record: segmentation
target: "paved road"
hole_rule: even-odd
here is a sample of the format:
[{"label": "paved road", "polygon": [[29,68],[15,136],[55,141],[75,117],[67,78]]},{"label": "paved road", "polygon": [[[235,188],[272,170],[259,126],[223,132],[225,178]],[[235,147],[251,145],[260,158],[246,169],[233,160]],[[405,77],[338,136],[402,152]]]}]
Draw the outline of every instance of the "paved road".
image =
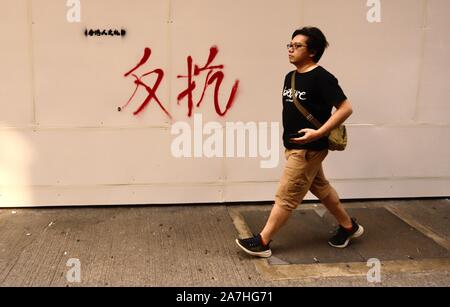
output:
[{"label": "paved road", "polygon": [[[235,286],[243,287],[256,286],[450,286],[450,280],[450,222],[450,201],[446,199],[417,200],[349,202],[344,204],[348,209],[358,213],[367,224],[376,223],[381,232],[368,231],[362,241],[352,246],[353,252],[360,254],[360,258],[343,257],[343,254],[333,249],[325,249],[326,241],[308,239],[307,231],[317,230],[316,236],[320,239],[320,232],[332,228],[332,221],[319,206],[312,203],[304,205],[295,213],[295,217],[275,239],[273,258],[268,260],[253,259],[239,250],[233,241],[237,236],[244,235],[253,227],[258,227],[268,213],[271,207],[267,205],[232,205],[89,207],[67,208],[0,209],[0,286]],[[367,281],[367,273],[370,268],[365,261],[369,250],[381,258],[381,283]],[[320,227],[307,227],[313,220],[326,226]],[[375,209],[383,209],[384,218],[377,218]],[[309,261],[312,255],[319,255],[319,261]],[[403,233],[393,231],[399,227]]]}]

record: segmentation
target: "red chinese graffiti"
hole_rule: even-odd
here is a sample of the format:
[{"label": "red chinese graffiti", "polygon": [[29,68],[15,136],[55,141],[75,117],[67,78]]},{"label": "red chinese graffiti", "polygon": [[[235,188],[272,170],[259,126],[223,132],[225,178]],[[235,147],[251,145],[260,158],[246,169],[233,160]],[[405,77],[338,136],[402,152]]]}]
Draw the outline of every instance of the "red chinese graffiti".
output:
[{"label": "red chinese graffiti", "polygon": [[196,83],[193,78],[200,75],[201,72],[208,71],[207,74],[201,97],[195,106],[199,107],[203,99],[208,86],[215,82],[214,95],[214,104],[216,113],[221,116],[224,116],[232,106],[239,86],[239,80],[236,80],[233,87],[224,111],[221,110],[219,99],[219,93],[220,87],[225,76],[222,71],[214,71],[217,70],[221,70],[225,67],[222,65],[210,66],[214,60],[218,53],[218,48],[214,45],[210,50],[209,56],[206,64],[201,68],[197,65],[193,65],[193,60],[191,56],[187,57],[188,72],[188,76],[176,76],[179,78],[188,78],[188,85],[186,89],[177,96],[178,103],[187,96],[188,100],[188,116],[191,117],[194,104],[193,99],[193,92],[196,87]]},{"label": "red chinese graffiti", "polygon": [[[225,116],[234,103],[238,89],[239,84],[239,80],[236,80],[233,86],[224,110],[222,110],[219,100],[219,94],[221,86],[225,76],[223,72],[224,65],[211,65],[218,53],[218,47],[211,47],[208,59],[203,67],[194,64],[192,56],[187,56],[187,75],[178,75],[177,78],[183,78],[187,79],[187,88],[180,93],[177,97],[178,106],[183,99],[187,98],[188,110],[188,116],[191,118],[194,105],[199,108],[204,98],[207,88],[214,83],[214,105],[216,113],[220,116]],[[136,87],[132,95],[125,105],[117,109],[121,111],[130,104],[139,88],[144,87],[148,94],[147,98],[133,114],[136,115],[143,111],[152,99],[154,99],[167,116],[172,119],[171,115],[164,107],[156,95],[157,90],[164,77],[164,71],[160,68],[146,73],[138,77],[134,72],[149,60],[151,53],[151,48],[145,48],[144,55],[138,64],[123,76],[127,77],[130,75],[135,78]],[[198,87],[194,78],[199,77],[202,72],[207,72],[201,96],[197,103],[194,103],[194,90]],[[142,78],[155,73],[157,77],[155,84],[151,87],[143,82]]]},{"label": "red chinese graffiti", "polygon": [[[145,48],[143,57],[137,65],[123,76],[127,77],[131,74],[135,79],[134,83],[137,85],[132,95],[128,101],[123,107],[119,107],[119,111],[123,110],[132,100],[140,86],[144,87],[148,93],[147,97],[141,105],[133,114],[137,115],[144,110],[151,100],[154,99],[167,116],[172,119],[172,117],[168,111],[164,107],[156,95],[156,92],[164,76],[164,71],[161,69],[156,69],[152,71],[145,73],[138,77],[136,74],[132,73],[147,62],[151,55],[151,48]],[[142,81],[142,78],[152,74],[156,74],[157,78],[153,87],[149,86]]]}]

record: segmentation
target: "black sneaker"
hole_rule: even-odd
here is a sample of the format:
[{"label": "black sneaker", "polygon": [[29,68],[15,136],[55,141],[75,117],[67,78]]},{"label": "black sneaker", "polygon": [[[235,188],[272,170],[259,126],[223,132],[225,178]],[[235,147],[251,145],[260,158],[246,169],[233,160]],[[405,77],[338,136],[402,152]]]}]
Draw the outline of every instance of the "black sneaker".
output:
[{"label": "black sneaker", "polygon": [[261,236],[259,233],[258,235],[245,239],[236,239],[236,241],[237,245],[247,253],[253,256],[261,257],[262,258],[266,258],[271,257],[272,253],[269,247],[270,241],[268,245],[263,245],[262,241]]},{"label": "black sneaker", "polygon": [[352,230],[348,230],[341,226],[339,226],[338,230],[337,230],[335,235],[328,241],[329,245],[336,248],[346,248],[349,243],[351,239],[359,237],[364,233],[364,229],[361,225],[357,224],[355,219],[353,217],[352,220]]}]

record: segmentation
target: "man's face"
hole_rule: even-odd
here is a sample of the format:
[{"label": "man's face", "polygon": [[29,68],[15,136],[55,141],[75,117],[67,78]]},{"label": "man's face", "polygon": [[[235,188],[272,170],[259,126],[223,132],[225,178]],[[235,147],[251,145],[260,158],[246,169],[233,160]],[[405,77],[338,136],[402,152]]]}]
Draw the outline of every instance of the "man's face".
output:
[{"label": "man's face", "polygon": [[296,64],[300,63],[305,62],[310,58],[312,57],[312,54],[308,51],[307,47],[307,43],[308,39],[306,36],[302,35],[296,35],[292,40],[288,49],[288,53],[290,62],[295,65]]}]

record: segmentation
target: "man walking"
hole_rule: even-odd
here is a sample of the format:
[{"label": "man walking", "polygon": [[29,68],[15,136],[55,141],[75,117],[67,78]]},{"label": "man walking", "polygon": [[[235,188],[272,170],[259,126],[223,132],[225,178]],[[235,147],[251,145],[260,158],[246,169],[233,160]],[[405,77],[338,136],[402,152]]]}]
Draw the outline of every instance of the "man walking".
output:
[{"label": "man walking", "polygon": [[[341,203],[338,195],[325,177],[322,167],[322,162],[328,154],[328,141],[327,137],[330,131],[342,124],[352,113],[351,105],[334,76],[318,64],[328,44],[324,35],[317,27],[305,27],[295,31],[292,36],[292,41],[287,45],[290,62],[297,68],[285,77],[283,93],[283,140],[286,151],[286,164],[276,193],[274,206],[263,230],[256,236],[244,239],[235,239],[238,246],[250,255],[261,257],[270,257],[272,252],[269,246],[272,237],[287,221],[293,210],[299,206],[309,189],[315,195],[337,220],[340,226],[333,237],[328,242],[332,247],[345,248],[349,243],[351,239],[361,236],[364,231],[362,226],[357,224],[355,219],[350,218]],[[320,122],[324,123],[318,130],[310,122],[297,108],[294,102],[294,97]],[[295,90],[292,86],[292,77],[295,81]],[[337,110],[332,114],[333,106]]]}]

